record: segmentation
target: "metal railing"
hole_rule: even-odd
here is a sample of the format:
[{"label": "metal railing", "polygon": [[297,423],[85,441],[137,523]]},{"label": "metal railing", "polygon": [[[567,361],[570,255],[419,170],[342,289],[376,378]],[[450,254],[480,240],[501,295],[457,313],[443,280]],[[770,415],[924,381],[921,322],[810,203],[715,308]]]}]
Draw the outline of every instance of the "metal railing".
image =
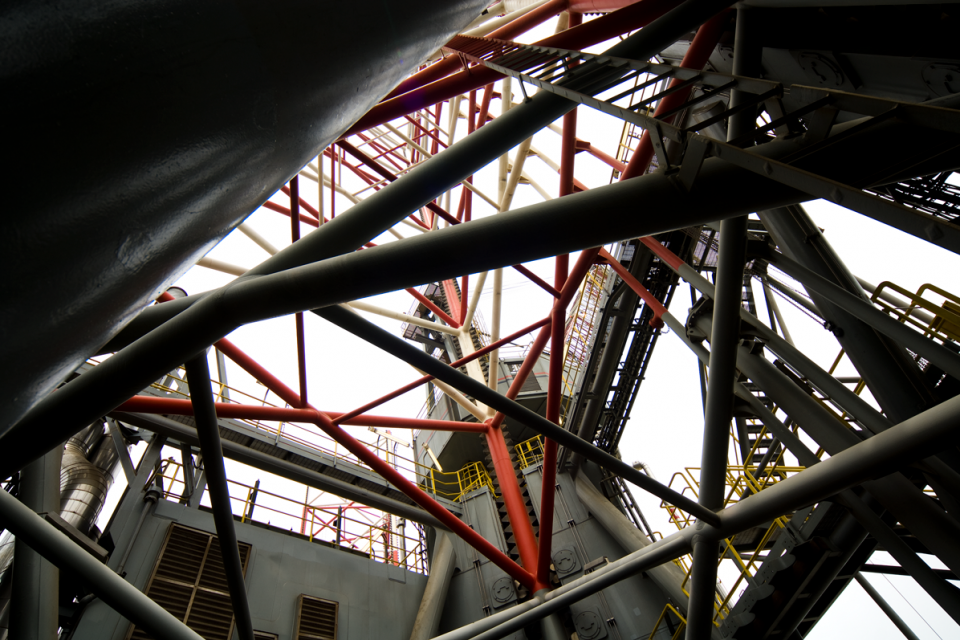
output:
[{"label": "metal railing", "polygon": [[[359,552],[376,561],[396,565],[415,572],[427,574],[425,547],[421,538],[406,534],[406,521],[366,506],[353,503],[320,506],[282,496],[259,487],[227,479],[233,513],[240,516],[240,522],[255,521],[279,528],[298,532],[312,542],[317,541]],[[148,482],[159,490],[164,499],[181,502],[186,487],[182,465],[174,460],[161,460]]]},{"label": "metal railing", "polygon": [[543,446],[543,440],[540,434],[528,440],[515,445],[515,449],[518,461],[519,461],[521,470],[533,465],[538,464],[542,461],[544,455]]}]

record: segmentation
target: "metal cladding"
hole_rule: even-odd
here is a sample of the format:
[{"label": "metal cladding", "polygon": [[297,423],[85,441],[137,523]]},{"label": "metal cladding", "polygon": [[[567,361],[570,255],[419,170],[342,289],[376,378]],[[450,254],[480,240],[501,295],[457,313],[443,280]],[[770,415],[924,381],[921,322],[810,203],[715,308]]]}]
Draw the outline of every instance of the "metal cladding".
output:
[{"label": "metal cladding", "polygon": [[17,159],[5,172],[6,183],[18,186],[9,197],[0,250],[8,277],[2,289],[6,305],[0,323],[3,362],[30,362],[29,376],[11,369],[2,375],[7,394],[0,413],[0,423],[10,425],[125,325],[136,312],[210,249],[304,165],[483,9],[483,0],[429,1],[410,6],[386,3],[202,2],[161,2],[6,3],[0,11],[0,41],[4,42],[4,89],[3,119],[15,130],[7,145]]}]

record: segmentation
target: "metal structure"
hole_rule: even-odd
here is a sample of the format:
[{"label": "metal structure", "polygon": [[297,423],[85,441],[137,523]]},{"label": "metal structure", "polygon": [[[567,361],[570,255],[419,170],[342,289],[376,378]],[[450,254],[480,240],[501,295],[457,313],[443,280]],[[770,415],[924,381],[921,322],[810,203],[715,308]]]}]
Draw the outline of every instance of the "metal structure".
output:
[{"label": "metal structure", "polygon": [[[960,165],[960,52],[952,43],[960,15],[957,4],[691,0],[464,0],[415,4],[115,3],[60,12],[37,5],[3,8],[6,75],[18,162],[7,175],[15,195],[1,244],[9,267],[2,327],[6,395],[0,427],[0,633],[11,638],[412,638],[800,638],[810,635],[847,586],[856,581],[906,637],[916,633],[865,575],[906,574],[955,622],[960,623],[960,299],[950,273],[936,273],[916,292],[886,281],[874,286],[848,268],[802,205],[821,198],[950,252],[960,253],[956,170]],[[688,349],[691,375],[672,384],[699,390],[703,419],[701,461],[662,483],[644,464],[624,461],[638,400],[670,407],[671,398],[643,399],[644,380],[657,375],[654,355],[666,340]],[[273,360],[272,333],[292,314],[288,354]],[[655,532],[645,497],[655,495],[675,533]],[[370,350],[414,368],[419,377],[404,385]],[[804,340],[836,341],[833,362],[816,362]],[[824,326],[815,338],[796,329],[788,304]],[[212,275],[215,288],[200,293],[171,286]],[[671,303],[689,285],[692,306],[684,319]],[[79,162],[49,173],[51,151]],[[509,288],[523,286],[525,300],[510,306]],[[880,550],[897,565],[869,561]]]}]

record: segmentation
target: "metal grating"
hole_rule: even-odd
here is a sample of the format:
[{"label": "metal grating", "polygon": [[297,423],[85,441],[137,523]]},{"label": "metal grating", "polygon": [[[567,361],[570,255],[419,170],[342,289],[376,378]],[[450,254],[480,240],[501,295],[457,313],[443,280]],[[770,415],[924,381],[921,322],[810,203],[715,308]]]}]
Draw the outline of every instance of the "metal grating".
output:
[{"label": "metal grating", "polygon": [[[232,633],[234,621],[227,583],[217,536],[173,523],[169,529],[151,578],[145,591],[148,596],[207,640],[229,640]],[[132,625],[126,640],[152,640],[152,636]],[[245,572],[252,546],[240,541],[239,546],[242,564]]]},{"label": "metal grating", "polygon": [[294,638],[298,640],[336,640],[338,627],[338,602],[331,601],[304,595],[300,595],[298,599],[297,614]]}]

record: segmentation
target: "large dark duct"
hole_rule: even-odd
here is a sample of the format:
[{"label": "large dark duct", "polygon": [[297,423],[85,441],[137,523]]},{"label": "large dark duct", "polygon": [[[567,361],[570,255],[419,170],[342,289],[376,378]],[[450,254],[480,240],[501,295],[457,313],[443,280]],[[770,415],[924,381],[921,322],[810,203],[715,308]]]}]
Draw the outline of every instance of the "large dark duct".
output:
[{"label": "large dark duct", "polygon": [[4,45],[2,116],[8,132],[4,231],[1,235],[4,312],[0,317],[0,360],[9,365],[0,376],[7,395],[0,412],[0,425],[10,425],[128,322],[131,317],[206,252],[441,45],[482,11],[485,0],[425,0],[414,5],[365,0],[341,3],[180,0],[127,2],[8,2],[0,10],[0,41]]}]

